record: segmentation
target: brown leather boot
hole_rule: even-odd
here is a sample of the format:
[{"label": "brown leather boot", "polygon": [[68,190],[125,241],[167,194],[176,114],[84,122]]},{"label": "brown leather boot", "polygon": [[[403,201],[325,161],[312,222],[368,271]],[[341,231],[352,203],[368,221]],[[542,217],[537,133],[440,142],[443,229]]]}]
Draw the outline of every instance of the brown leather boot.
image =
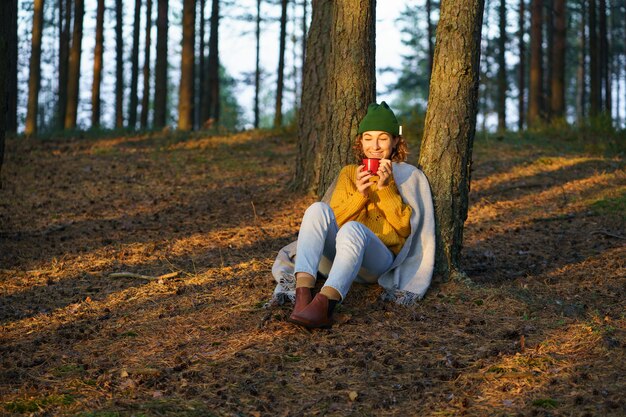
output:
[{"label": "brown leather boot", "polygon": [[304,309],[312,300],[312,289],[307,287],[298,287],[295,291],[296,294],[294,310],[293,309],[292,315],[298,313]]},{"label": "brown leather boot", "polygon": [[297,313],[295,311],[290,317],[290,321],[296,324],[309,328],[330,328],[332,325],[332,314],[336,301],[328,299],[325,295],[318,293],[312,301],[304,309]]}]

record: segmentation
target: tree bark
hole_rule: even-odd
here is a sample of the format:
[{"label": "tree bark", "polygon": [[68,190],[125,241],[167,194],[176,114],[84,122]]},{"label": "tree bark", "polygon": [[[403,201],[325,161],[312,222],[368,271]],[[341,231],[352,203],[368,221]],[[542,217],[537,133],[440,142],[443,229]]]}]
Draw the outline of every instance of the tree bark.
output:
[{"label": "tree bark", "polygon": [[2,181],[1,172],[4,159],[5,137],[9,116],[9,97],[7,93],[8,87],[10,83],[9,79],[13,77],[11,70],[13,66],[12,57],[12,51],[15,32],[12,24],[13,16],[17,14],[16,3],[12,1],[5,1],[0,4],[0,189],[2,189]]},{"label": "tree bark", "polygon": [[195,55],[194,49],[195,43],[195,0],[184,0],[183,7],[183,29],[182,52],[181,75],[179,94],[179,117],[178,130],[188,131],[193,128],[194,67]]},{"label": "tree bark", "polygon": [[604,99],[602,107],[604,114],[610,118],[611,116],[611,84],[609,62],[609,58],[610,54],[608,36],[607,21],[606,0],[599,0],[599,26],[600,48],[600,55],[601,81],[604,92],[603,99]]},{"label": "tree bark", "polygon": [[155,75],[155,94],[154,127],[161,128],[165,126],[167,121],[167,103],[168,81],[167,69],[168,65],[168,0],[158,0],[157,31],[157,37]]},{"label": "tree bark", "polygon": [[426,10],[427,26],[428,48],[428,75],[427,73],[428,85],[430,82],[433,66],[434,54],[434,45],[433,41],[435,28],[432,22],[432,0],[426,0]]},{"label": "tree bark", "polygon": [[542,27],[543,0],[532,0],[531,9],[531,46],[530,69],[529,92],[528,119],[528,127],[535,127],[542,122],[543,107],[542,103],[543,89],[543,69],[542,65],[543,57],[542,46],[543,42]]},{"label": "tree bark", "polygon": [[258,130],[260,119],[259,104],[260,82],[260,36],[261,32],[260,28],[261,18],[261,0],[257,0],[256,32],[256,50],[255,73],[255,82],[254,105],[254,128]]},{"label": "tree bark", "polygon": [[150,100],[151,54],[151,41],[152,19],[152,0],[146,0],[146,21],[145,44],[145,50],[143,72],[143,86],[141,110],[140,123],[142,129],[146,129],[148,126],[148,120]]},{"label": "tree bark", "polygon": [[507,41],[506,24],[506,0],[500,0],[499,15],[499,28],[500,32],[498,42],[498,88],[499,92],[498,99],[498,126],[497,128],[498,132],[502,132],[506,131],[506,105],[507,83],[505,51]]},{"label": "tree bark", "polygon": [[542,90],[542,118],[544,122],[548,122],[552,119],[551,108],[551,92],[552,68],[554,30],[553,7],[554,0],[543,0],[544,4],[544,25],[543,29],[544,33],[544,42],[546,46],[546,51],[542,54],[544,73],[543,71]]},{"label": "tree bark", "polygon": [[136,130],[138,99],[138,85],[139,63],[139,38],[141,15],[141,8],[142,0],[135,0],[133,34],[133,41],[131,59],[131,79],[128,116],[128,127],[132,130]]},{"label": "tree bark", "polygon": [[205,85],[206,73],[205,75],[206,60],[205,51],[206,47],[205,38],[205,29],[206,21],[205,16],[206,0],[200,0],[200,22],[199,27],[200,31],[199,36],[199,46],[198,81],[198,94],[195,95],[196,99],[196,105],[194,110],[194,114],[196,127],[202,127],[203,121],[202,122],[203,115],[206,110],[204,108],[205,105],[204,100],[205,96],[202,92],[202,89]]},{"label": "tree bark", "polygon": [[600,47],[596,25],[597,23],[596,0],[589,0],[589,43],[590,65],[590,116],[594,117],[600,114],[602,97],[601,86],[600,61],[600,56],[599,51]]},{"label": "tree bark", "polygon": [[565,115],[565,63],[566,41],[566,17],[565,0],[554,0],[554,40],[552,60],[551,97],[551,113],[553,118],[559,119],[563,119]]},{"label": "tree bark", "polygon": [[29,88],[27,110],[27,115],[25,125],[25,136],[37,135],[37,119],[39,103],[39,96],[41,72],[40,64],[41,62],[41,46],[43,27],[43,16],[44,0],[34,0],[34,6],[31,47],[29,84]]},{"label": "tree bark", "polygon": [[11,133],[17,132],[18,123],[17,122],[17,109],[18,87],[17,79],[18,71],[17,67],[18,51],[18,34],[17,36],[18,27],[17,23],[18,11],[17,0],[5,0],[3,3],[5,17],[6,41],[8,46],[6,61],[9,65],[6,75],[7,79],[6,93],[7,99],[7,109],[6,132]]},{"label": "tree bark", "polygon": [[209,42],[209,54],[207,66],[207,86],[206,91],[207,113],[205,119],[205,123],[212,124],[218,124],[220,114],[219,79],[219,0],[213,0],[212,5],[211,24]]},{"label": "tree bark", "polygon": [[103,51],[103,32],[104,22],[105,0],[98,0],[96,22],[96,41],[94,51],[93,79],[92,88],[92,127],[100,127],[100,116],[101,112],[100,107],[100,94],[102,75]]},{"label": "tree bark", "polygon": [[124,68],[123,45],[123,7],[122,0],[116,0],[115,6],[116,14],[116,87],[115,91],[116,99],[115,104],[116,113],[115,122],[115,127],[121,130],[124,126],[124,114],[123,110],[124,94]]},{"label": "tree bark", "polygon": [[436,39],[435,57],[423,138],[420,152],[419,163],[430,182],[436,214],[437,236],[437,270],[450,277],[461,271],[460,262],[464,222],[467,217],[473,142],[476,124],[481,32],[484,4],[484,0],[442,0]]},{"label": "tree bark", "polygon": [[321,196],[334,179],[342,166],[353,160],[352,144],[357,132],[359,122],[366,112],[368,104],[375,100],[375,2],[371,0],[348,0],[340,2],[329,0],[319,0],[313,3],[313,19],[309,33],[303,83],[302,106],[298,121],[299,131],[298,157],[293,185],[296,189],[313,191]]},{"label": "tree bark", "polygon": [[68,92],[65,125],[65,129],[74,129],[77,125],[77,117],[79,97],[79,90],[80,70],[82,46],[83,25],[84,11],[84,4],[83,0],[74,0],[74,22],[71,47],[70,52],[68,66]]},{"label": "tree bark", "polygon": [[284,81],[284,67],[286,43],[286,30],[287,10],[288,0],[281,0],[280,36],[279,43],[279,59],[277,73],[277,84],[275,106],[274,124],[273,122],[274,129],[282,126],[282,104]]},{"label": "tree bark", "polygon": [[518,131],[524,131],[525,115],[525,91],[526,55],[526,45],[524,40],[525,28],[525,0],[520,0],[519,7],[519,30],[518,34],[519,52],[518,83],[519,87],[518,100],[518,111],[519,115],[518,120]]},{"label": "tree bark", "polygon": [[58,86],[57,122],[59,130],[64,128],[67,103],[68,69],[70,42],[71,14],[71,10],[72,0],[59,0],[59,28],[60,32],[59,41],[59,63]]},{"label": "tree bark", "polygon": [[586,0],[581,0],[581,15],[580,28],[579,47],[577,76],[577,121],[579,125],[582,125],[586,116],[586,90],[587,86],[586,81],[586,67],[585,63],[587,54],[587,37],[586,33],[587,21],[586,22],[587,9]]}]

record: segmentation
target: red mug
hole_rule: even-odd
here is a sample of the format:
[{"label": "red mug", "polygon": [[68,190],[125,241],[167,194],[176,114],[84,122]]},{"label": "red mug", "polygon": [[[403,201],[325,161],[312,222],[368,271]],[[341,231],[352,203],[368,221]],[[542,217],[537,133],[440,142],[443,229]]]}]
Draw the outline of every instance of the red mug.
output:
[{"label": "red mug", "polygon": [[365,166],[364,170],[368,171],[375,175],[376,175],[377,172],[379,167],[380,159],[372,158],[363,158],[361,163]]}]

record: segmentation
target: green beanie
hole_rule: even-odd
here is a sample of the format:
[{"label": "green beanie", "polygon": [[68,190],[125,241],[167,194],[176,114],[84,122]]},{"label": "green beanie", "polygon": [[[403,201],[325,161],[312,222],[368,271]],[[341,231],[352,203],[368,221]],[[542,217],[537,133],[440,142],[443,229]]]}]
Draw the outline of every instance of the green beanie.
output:
[{"label": "green beanie", "polygon": [[382,131],[387,132],[395,136],[399,135],[399,124],[394,114],[385,101],[381,101],[380,105],[376,103],[372,103],[368,107],[367,113],[360,123],[358,129],[358,134],[361,134],[367,131]]}]

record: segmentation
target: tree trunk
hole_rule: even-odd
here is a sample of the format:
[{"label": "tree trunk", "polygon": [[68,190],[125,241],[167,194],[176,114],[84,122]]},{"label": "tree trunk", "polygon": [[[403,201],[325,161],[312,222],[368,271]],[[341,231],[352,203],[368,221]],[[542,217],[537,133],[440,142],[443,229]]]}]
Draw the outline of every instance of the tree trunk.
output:
[{"label": "tree trunk", "polygon": [[420,152],[419,163],[430,182],[435,209],[437,226],[437,270],[450,277],[461,271],[460,262],[464,222],[467,216],[473,141],[475,135],[481,34],[484,0],[442,0],[436,39],[435,58],[423,139]]},{"label": "tree trunk", "polygon": [[[15,133],[18,127],[17,118],[17,109],[18,87],[17,79],[18,71],[17,67],[18,51],[18,38],[17,34],[18,28],[17,22],[18,12],[17,0],[5,0],[3,4],[5,15],[6,40],[8,47],[6,62],[9,64],[8,71],[6,74],[7,79],[6,94],[8,102],[7,109],[6,132],[11,133]],[[1,155],[0,157],[0,165],[1,163]]]},{"label": "tree trunk", "polygon": [[140,124],[142,129],[147,129],[148,125],[148,119],[150,99],[150,79],[151,73],[150,69],[151,61],[151,41],[152,19],[152,0],[146,0],[146,21],[145,44],[145,54],[143,72],[143,88],[141,109]]},{"label": "tree trunk", "polygon": [[299,132],[298,154],[293,185],[296,189],[310,190],[321,196],[334,179],[342,166],[353,160],[352,146],[361,118],[365,115],[368,104],[375,100],[375,2],[371,0],[348,0],[340,2],[329,0],[320,0],[313,3],[313,19],[308,38],[303,84],[302,107],[298,120]]},{"label": "tree trunk", "polygon": [[100,94],[102,75],[103,49],[103,32],[104,22],[105,0],[98,0],[97,8],[96,27],[96,41],[94,51],[93,79],[92,88],[92,127],[100,127]]},{"label": "tree trunk", "polygon": [[10,83],[8,79],[13,77],[11,70],[13,66],[12,57],[12,51],[15,31],[12,24],[13,16],[17,14],[16,3],[12,1],[3,1],[0,5],[0,189],[2,189],[2,181],[1,172],[4,158],[5,140],[5,133],[7,129],[9,102],[9,97],[7,94],[7,88]]},{"label": "tree trunk", "polygon": [[518,34],[519,52],[518,84],[519,85],[518,102],[518,111],[519,115],[518,120],[518,131],[524,131],[525,113],[525,91],[526,55],[526,45],[524,40],[525,28],[525,0],[520,0],[519,11],[519,30]]},{"label": "tree trunk", "polygon": [[304,76],[304,70],[306,55],[306,43],[308,31],[307,24],[308,24],[307,11],[307,0],[303,0],[303,5],[302,28],[302,37],[301,41],[302,43],[301,50],[302,48],[301,64],[300,79],[301,81],[299,95],[300,96],[298,108],[300,111],[302,104],[302,84]]},{"label": "tree trunk", "polygon": [[203,121],[202,122],[203,115],[206,110],[204,108],[205,105],[204,100],[205,97],[201,90],[205,85],[205,64],[206,60],[205,51],[206,47],[205,38],[205,29],[206,21],[205,16],[206,0],[200,0],[200,22],[199,26],[200,32],[199,36],[200,40],[199,44],[198,85],[198,93],[196,96],[196,105],[194,111],[195,121],[196,127],[202,127]]},{"label": "tree trunk", "polygon": [[542,118],[544,122],[549,122],[551,119],[551,91],[552,69],[553,47],[554,30],[553,9],[553,0],[543,0],[544,4],[544,27],[543,27],[546,50],[542,55],[544,72],[543,71],[542,90]]},{"label": "tree trunk", "polygon": [[542,64],[542,46],[543,42],[542,29],[542,24],[543,0],[532,0],[531,11],[531,46],[529,90],[528,123],[528,127],[536,127],[542,120],[543,71]]},{"label": "tree trunk", "polygon": [[155,94],[154,127],[161,128],[165,126],[167,121],[167,103],[168,81],[167,71],[168,63],[168,0],[158,0],[157,31],[157,37],[155,75]]},{"label": "tree trunk", "polygon": [[124,68],[123,45],[123,7],[122,0],[116,0],[115,6],[116,14],[116,94],[116,101],[115,108],[116,118],[115,127],[121,130],[124,126],[124,116],[123,112],[124,92]]},{"label": "tree trunk", "polygon": [[71,47],[68,64],[68,77],[67,102],[65,124],[65,129],[74,129],[77,125],[77,117],[79,97],[79,90],[80,70],[82,46],[84,8],[84,4],[83,0],[75,0],[74,5],[74,22]]},{"label": "tree trunk", "polygon": [[138,84],[139,62],[139,38],[141,14],[141,0],[135,0],[134,20],[133,29],[133,42],[131,60],[131,79],[128,118],[128,127],[132,130],[136,129],[138,98]]},{"label": "tree trunk", "polygon": [[598,33],[596,27],[596,0],[589,0],[589,43],[590,65],[590,116],[594,117],[600,114],[602,97],[601,86],[600,61]]},{"label": "tree trunk", "polygon": [[580,27],[579,50],[578,60],[577,77],[577,121],[579,125],[582,125],[586,116],[586,87],[587,89],[586,80],[586,69],[585,62],[587,54],[586,52],[587,46],[587,41],[586,28],[587,24],[586,19],[586,12],[587,8],[586,4],[586,0],[581,0],[581,16]]},{"label": "tree trunk", "polygon": [[506,104],[507,82],[506,68],[505,51],[507,39],[506,26],[506,0],[501,0],[499,10],[499,28],[500,32],[498,42],[498,88],[499,92],[498,99],[498,126],[497,128],[498,132],[502,132],[506,131]]},{"label": "tree trunk", "polygon": [[286,43],[286,28],[287,10],[288,0],[281,0],[281,5],[282,9],[281,13],[280,26],[279,55],[279,60],[277,74],[277,84],[275,106],[274,124],[273,122],[274,129],[282,126],[282,104],[284,81],[284,66]]},{"label": "tree trunk", "polygon": [[219,120],[220,107],[219,86],[219,0],[213,0],[212,5],[211,24],[209,42],[209,52],[207,73],[207,84],[206,93],[207,113],[205,119],[205,123],[212,124],[217,124]]},{"label": "tree trunk", "polygon": [[260,82],[260,38],[261,30],[260,32],[261,14],[261,0],[257,0],[257,6],[256,29],[256,50],[255,73],[255,82],[254,105],[254,128],[258,130],[260,121],[259,104]]},{"label": "tree trunk", "polygon": [[565,62],[566,40],[566,31],[565,0],[554,0],[554,40],[552,60],[551,97],[551,113],[554,118],[563,119],[565,115]]},{"label": "tree trunk", "polygon": [[434,26],[432,23],[432,0],[426,0],[426,9],[427,27],[428,49],[428,75],[427,73],[428,84],[430,84],[431,75],[433,67],[434,53],[434,46],[433,42],[434,34]]},{"label": "tree trunk", "polygon": [[64,127],[67,103],[68,69],[70,42],[71,14],[71,10],[72,0],[59,0],[59,28],[60,32],[59,41],[59,63],[58,86],[57,123],[60,130]]},{"label": "tree trunk", "polygon": [[44,0],[35,0],[34,4],[31,49],[30,66],[28,102],[27,107],[27,114],[24,133],[28,136],[37,135],[37,119],[39,103],[39,96],[41,72],[40,64],[41,60],[41,46],[43,27],[43,16]]},{"label": "tree trunk", "polygon": [[179,103],[178,110],[179,114],[178,129],[184,131],[190,131],[193,127],[194,68],[195,54],[194,50],[195,38],[195,0],[184,0],[183,7],[183,30],[182,51],[181,74],[179,93]]},{"label": "tree trunk", "polygon": [[601,81],[604,92],[603,112],[610,118],[611,116],[611,85],[609,63],[609,48],[607,22],[606,7],[606,0],[599,0],[599,26],[600,48],[600,63]]}]

